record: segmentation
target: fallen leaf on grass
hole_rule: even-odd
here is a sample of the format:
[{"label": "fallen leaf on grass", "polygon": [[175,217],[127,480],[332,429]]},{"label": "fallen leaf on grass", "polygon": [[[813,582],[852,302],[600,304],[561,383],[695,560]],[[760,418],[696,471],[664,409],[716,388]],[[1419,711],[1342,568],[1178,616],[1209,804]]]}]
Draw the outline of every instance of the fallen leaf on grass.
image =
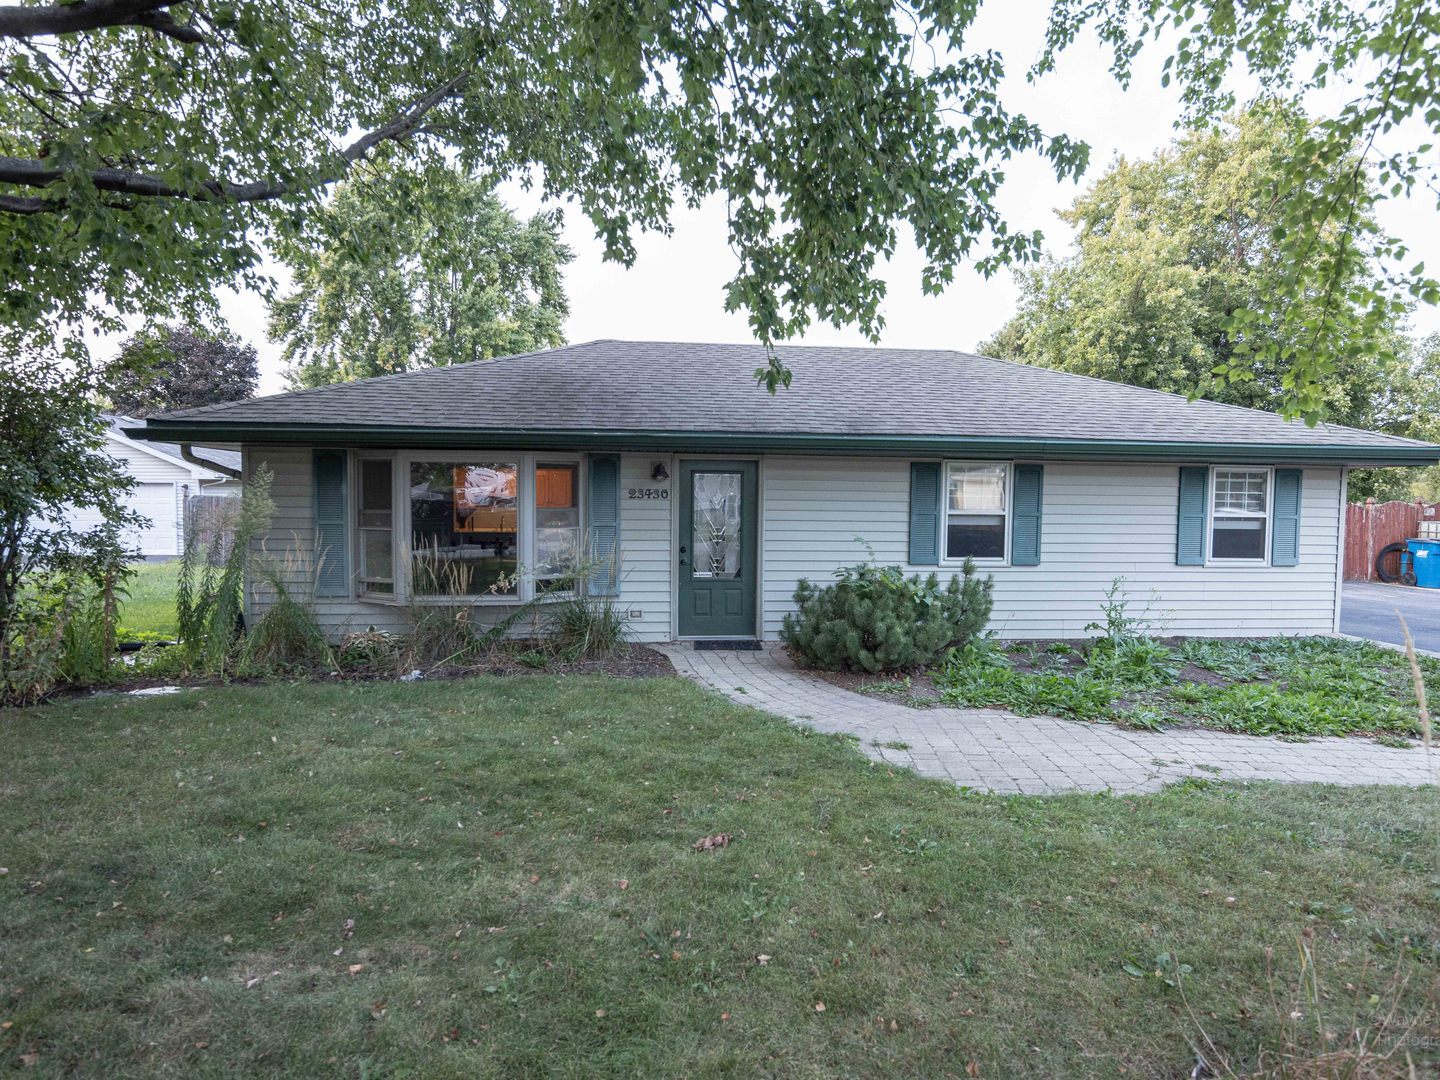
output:
[{"label": "fallen leaf on grass", "polygon": [[755,959],[760,966],[766,966],[772,958],[769,954],[758,954]]},{"label": "fallen leaf on grass", "polygon": [[354,918],[347,918],[344,922],[342,929],[342,940],[347,940],[354,936],[355,924]]},{"label": "fallen leaf on grass", "polygon": [[818,1012],[822,1012],[826,1011],[826,1007],[824,1001],[814,1003],[814,1011]]},{"label": "fallen leaf on grass", "polygon": [[19,1055],[19,1059],[22,1065],[26,1067],[32,1067],[38,1064],[39,1058],[38,1053],[32,1052]]},{"label": "fallen leaf on grass", "polygon": [[364,969],[364,964],[352,964],[348,966],[347,970],[350,975],[356,975]]},{"label": "fallen leaf on grass", "polygon": [[702,837],[691,846],[698,851],[708,851],[718,848],[727,848],[733,838],[731,834],[725,833],[718,833],[713,835]]},{"label": "fallen leaf on grass", "polygon": [[628,890],[630,883],[628,879],[619,879],[616,883],[617,886],[621,891]]},{"label": "fallen leaf on grass", "polygon": [[978,1061],[972,1059],[966,1062],[965,1070],[967,1077],[978,1078],[980,1074]]}]

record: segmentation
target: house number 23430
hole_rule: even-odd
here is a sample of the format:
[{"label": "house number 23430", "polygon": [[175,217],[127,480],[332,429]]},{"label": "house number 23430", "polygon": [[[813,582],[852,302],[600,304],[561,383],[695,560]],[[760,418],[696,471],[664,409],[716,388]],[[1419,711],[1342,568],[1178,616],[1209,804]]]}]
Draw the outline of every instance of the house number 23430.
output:
[{"label": "house number 23430", "polygon": [[626,489],[626,500],[669,500],[669,489],[661,487],[630,487]]}]

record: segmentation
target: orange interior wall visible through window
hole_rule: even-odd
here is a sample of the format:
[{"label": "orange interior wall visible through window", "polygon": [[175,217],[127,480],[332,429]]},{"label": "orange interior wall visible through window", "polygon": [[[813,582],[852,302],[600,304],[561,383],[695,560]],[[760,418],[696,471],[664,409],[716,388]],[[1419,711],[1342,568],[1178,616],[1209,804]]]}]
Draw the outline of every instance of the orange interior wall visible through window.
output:
[{"label": "orange interior wall visible through window", "polygon": [[575,478],[575,470],[573,466],[537,466],[536,471],[536,507],[541,508],[568,508],[576,505],[574,488]]}]

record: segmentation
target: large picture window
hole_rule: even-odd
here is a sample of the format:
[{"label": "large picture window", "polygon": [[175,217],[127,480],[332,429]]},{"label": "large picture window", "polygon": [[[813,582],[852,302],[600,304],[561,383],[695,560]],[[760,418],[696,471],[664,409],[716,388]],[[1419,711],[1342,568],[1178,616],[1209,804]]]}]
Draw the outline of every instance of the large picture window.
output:
[{"label": "large picture window", "polygon": [[409,467],[410,548],[413,592],[418,596],[516,596],[519,589],[519,536],[518,463],[501,461],[452,462],[415,461]]},{"label": "large picture window", "polygon": [[1264,562],[1266,557],[1269,528],[1270,500],[1270,469],[1216,467],[1212,475],[1212,503],[1210,545],[1210,558],[1215,561],[1235,561]]},{"label": "large picture window", "polygon": [[1007,556],[1009,465],[1002,463],[949,463],[946,472],[945,514],[945,558],[950,559],[1004,560]]}]

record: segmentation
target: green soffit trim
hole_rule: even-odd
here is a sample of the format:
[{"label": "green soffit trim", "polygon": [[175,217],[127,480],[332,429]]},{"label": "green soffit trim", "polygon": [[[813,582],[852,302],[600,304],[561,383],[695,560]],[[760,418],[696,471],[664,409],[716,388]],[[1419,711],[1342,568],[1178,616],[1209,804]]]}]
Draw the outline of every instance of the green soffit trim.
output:
[{"label": "green soffit trim", "polygon": [[853,435],[800,433],[558,429],[492,430],[473,428],[228,424],[221,422],[187,423],[182,420],[123,429],[126,435],[143,440],[194,444],[239,443],[262,445],[474,449],[494,448],[703,452],[798,452],[818,454],[882,453],[891,455],[1012,457],[1274,463],[1305,463],[1362,466],[1440,464],[1440,445],[1349,445],[1033,439],[922,435]]}]

